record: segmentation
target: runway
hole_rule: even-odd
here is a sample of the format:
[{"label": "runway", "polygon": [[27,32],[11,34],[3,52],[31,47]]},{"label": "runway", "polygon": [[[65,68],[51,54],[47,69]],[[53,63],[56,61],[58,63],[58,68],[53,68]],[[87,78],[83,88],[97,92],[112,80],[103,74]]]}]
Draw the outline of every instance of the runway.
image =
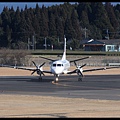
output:
[{"label": "runway", "polygon": [[0,76],[0,93],[3,94],[18,94],[33,95],[54,96],[61,97],[80,98],[92,99],[111,100],[120,100],[120,75],[85,75],[82,82],[78,81],[78,76],[76,75],[71,75],[69,76],[60,76],[59,78],[59,82],[56,84],[55,85],[52,81],[54,80],[54,76],[43,76],[43,80],[41,81],[38,80],[38,76]]}]

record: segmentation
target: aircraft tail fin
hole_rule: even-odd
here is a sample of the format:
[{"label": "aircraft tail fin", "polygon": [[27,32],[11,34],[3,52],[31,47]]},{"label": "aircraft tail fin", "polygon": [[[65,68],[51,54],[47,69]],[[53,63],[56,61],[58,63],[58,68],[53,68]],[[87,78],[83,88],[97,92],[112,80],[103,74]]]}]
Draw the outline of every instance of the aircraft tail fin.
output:
[{"label": "aircraft tail fin", "polygon": [[64,37],[64,50],[62,58],[62,60],[66,60],[66,37]]}]

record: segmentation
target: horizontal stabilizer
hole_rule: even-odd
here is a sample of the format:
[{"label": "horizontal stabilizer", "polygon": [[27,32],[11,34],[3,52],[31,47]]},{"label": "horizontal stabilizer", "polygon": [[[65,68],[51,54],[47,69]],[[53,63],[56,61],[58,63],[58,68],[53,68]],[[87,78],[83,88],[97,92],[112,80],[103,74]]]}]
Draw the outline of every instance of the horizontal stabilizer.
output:
[{"label": "horizontal stabilizer", "polygon": [[48,58],[40,56],[39,57],[41,58],[52,61],[52,62],[57,61],[49,58]]},{"label": "horizontal stabilizer", "polygon": [[70,63],[73,62],[85,59],[92,57],[90,56],[86,57],[73,60],[70,61]]}]

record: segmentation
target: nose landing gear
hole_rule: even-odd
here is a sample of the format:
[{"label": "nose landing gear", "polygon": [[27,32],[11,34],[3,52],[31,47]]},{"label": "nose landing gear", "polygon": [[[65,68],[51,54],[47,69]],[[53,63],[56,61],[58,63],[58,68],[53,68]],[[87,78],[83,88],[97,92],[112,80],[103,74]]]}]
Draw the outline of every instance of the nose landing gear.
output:
[{"label": "nose landing gear", "polygon": [[58,79],[59,75],[57,73],[55,76],[54,82],[58,82]]}]

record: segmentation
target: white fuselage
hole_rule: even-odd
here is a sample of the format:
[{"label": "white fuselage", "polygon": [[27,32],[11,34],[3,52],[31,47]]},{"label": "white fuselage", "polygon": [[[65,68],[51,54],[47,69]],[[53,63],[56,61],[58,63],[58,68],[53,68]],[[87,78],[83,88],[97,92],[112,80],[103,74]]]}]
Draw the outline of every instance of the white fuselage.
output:
[{"label": "white fuselage", "polygon": [[70,62],[67,60],[56,60],[58,61],[54,61],[51,65],[51,72],[54,74],[58,75],[67,73],[67,72],[70,67]]}]

